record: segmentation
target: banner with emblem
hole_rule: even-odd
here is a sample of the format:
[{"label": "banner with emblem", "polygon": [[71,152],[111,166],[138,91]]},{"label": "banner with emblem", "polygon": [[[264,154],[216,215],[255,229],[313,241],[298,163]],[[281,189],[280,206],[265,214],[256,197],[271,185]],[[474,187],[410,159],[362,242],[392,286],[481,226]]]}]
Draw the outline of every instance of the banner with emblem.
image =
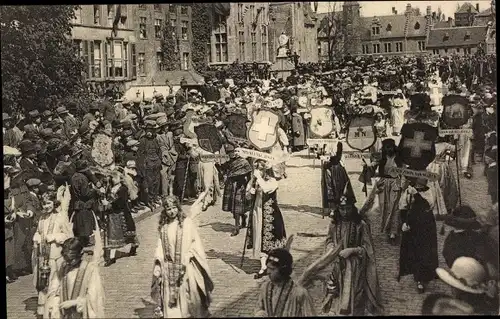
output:
[{"label": "banner with emblem", "polygon": [[201,124],[193,128],[196,134],[199,147],[208,152],[213,153],[220,151],[223,145],[223,144],[219,135],[218,129],[212,124]]},{"label": "banner with emblem", "polygon": [[251,123],[247,131],[247,137],[250,143],[256,148],[260,151],[270,150],[278,141],[278,126],[280,121],[280,117],[275,111],[265,108],[264,108],[254,112]]},{"label": "banner with emblem", "polygon": [[471,116],[471,108],[468,100],[466,97],[458,95],[446,95],[442,100],[443,109],[442,118],[443,122],[448,126],[454,128],[458,128],[468,122]]},{"label": "banner with emblem", "polygon": [[226,126],[229,131],[237,138],[246,139],[247,137],[247,116],[242,114],[231,114],[227,116],[227,121]]},{"label": "banner with emblem", "polygon": [[347,132],[346,141],[349,146],[354,149],[362,152],[371,148],[375,144],[377,137],[375,126],[375,119],[368,115],[355,115],[349,122],[347,126]]},{"label": "banner with emblem", "polygon": [[310,111],[311,116],[309,125],[310,133],[310,138],[323,138],[329,136],[334,130],[333,112],[331,108],[324,106],[315,106]]},{"label": "banner with emblem", "polygon": [[403,163],[409,165],[409,168],[415,170],[425,170],[430,163],[434,160],[436,155],[435,142],[438,136],[438,130],[437,128],[425,123],[405,123],[401,130],[401,139],[398,147]]}]

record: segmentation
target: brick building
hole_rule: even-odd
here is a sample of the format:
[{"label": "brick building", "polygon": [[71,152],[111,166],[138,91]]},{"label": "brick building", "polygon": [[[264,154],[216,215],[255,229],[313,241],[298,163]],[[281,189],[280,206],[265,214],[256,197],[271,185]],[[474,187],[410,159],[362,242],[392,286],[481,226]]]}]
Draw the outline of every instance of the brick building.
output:
[{"label": "brick building", "polygon": [[344,23],[346,30],[346,36],[344,40],[344,44],[345,52],[354,55],[421,55],[427,53],[425,45],[427,36],[429,33],[435,19],[432,14],[430,5],[426,9],[425,15],[422,15],[419,8],[412,8],[411,4],[407,4],[405,12],[399,15],[393,7],[393,14],[376,17],[360,17],[359,2],[345,2],[343,9]]},{"label": "brick building", "polygon": [[292,55],[295,51],[300,57],[299,61],[305,63],[318,61],[317,36],[318,36],[316,23],[317,19],[316,14],[311,7],[311,2],[308,1],[304,2],[270,2],[270,9],[271,14],[270,21],[270,41],[271,45],[269,54],[271,62],[275,62],[279,45],[278,40],[283,31],[289,38],[289,48]]},{"label": "brick building", "polygon": [[434,55],[461,55],[474,54],[480,46],[486,49],[486,43],[489,27],[490,26],[468,26],[464,27],[436,28],[431,30],[427,43],[427,49]]},{"label": "brick building", "polygon": [[[88,81],[91,88],[104,89],[110,86],[117,86],[122,90],[136,80],[138,75],[137,64],[137,40],[134,29],[134,5],[84,5],[75,11],[76,17],[73,22],[72,38],[79,49],[79,53],[86,65],[84,75]],[[113,22],[116,16],[118,8],[120,8],[118,29],[116,34],[112,34]]]},{"label": "brick building", "polygon": [[475,6],[470,3],[463,3],[454,14],[455,20],[455,26],[459,27],[472,26],[474,23],[475,18],[479,13],[479,4],[476,4]]},{"label": "brick building", "polygon": [[223,13],[212,8],[209,9],[212,30],[211,39],[208,52],[208,60],[210,65],[224,65],[232,63],[236,61],[243,62],[254,62],[263,63],[269,61],[269,4],[253,2],[243,3],[232,2],[218,5],[225,6],[225,12]]}]

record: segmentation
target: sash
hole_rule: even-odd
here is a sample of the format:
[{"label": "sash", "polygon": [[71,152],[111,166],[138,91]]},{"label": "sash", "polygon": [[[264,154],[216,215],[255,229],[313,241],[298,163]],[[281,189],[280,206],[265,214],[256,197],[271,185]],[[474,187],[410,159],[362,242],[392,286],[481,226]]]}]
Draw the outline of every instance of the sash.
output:
[{"label": "sash", "polygon": [[289,279],[287,283],[284,284],[279,293],[278,299],[276,304],[273,308],[273,301],[274,285],[270,282],[268,283],[266,297],[267,295],[267,312],[269,317],[283,317],[283,313],[285,309],[286,304],[290,295],[294,284],[293,280]]},{"label": "sash", "polygon": [[[68,290],[68,282],[67,275],[63,278],[62,283],[62,301],[74,300],[78,297],[82,297],[86,294],[87,288],[86,282],[84,280],[86,277],[88,265],[88,261],[83,261],[79,268],[76,276],[74,285],[71,293],[71,297],[69,299]],[[82,314],[76,312],[76,307],[72,307],[63,311],[63,318],[83,318]],[[86,287],[83,290],[82,287]]]},{"label": "sash", "polygon": [[183,235],[183,229],[179,224],[177,227],[176,239],[174,256],[172,256],[170,249],[166,227],[163,228],[161,232],[162,245],[164,256],[164,261],[168,266],[168,287],[170,294],[169,298],[170,298],[169,302],[172,301],[177,304],[178,297],[179,293],[179,288],[182,282],[183,272],[183,267],[181,258],[181,254]]}]

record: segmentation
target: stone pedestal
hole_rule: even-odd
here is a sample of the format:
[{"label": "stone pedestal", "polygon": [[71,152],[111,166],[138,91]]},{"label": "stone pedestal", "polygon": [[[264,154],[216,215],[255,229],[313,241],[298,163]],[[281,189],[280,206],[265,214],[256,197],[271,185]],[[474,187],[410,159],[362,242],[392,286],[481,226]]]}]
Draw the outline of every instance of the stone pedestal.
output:
[{"label": "stone pedestal", "polygon": [[290,60],[288,56],[281,56],[279,53],[278,55],[275,62],[271,67],[271,72],[278,72],[277,79],[282,78],[285,80],[291,73],[291,71],[295,69],[294,65]]}]

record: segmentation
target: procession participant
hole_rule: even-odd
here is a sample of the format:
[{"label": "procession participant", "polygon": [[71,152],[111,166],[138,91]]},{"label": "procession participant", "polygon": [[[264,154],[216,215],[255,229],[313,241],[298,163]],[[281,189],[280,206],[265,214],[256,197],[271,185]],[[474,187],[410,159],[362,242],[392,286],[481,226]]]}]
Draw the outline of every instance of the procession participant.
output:
[{"label": "procession participant", "polygon": [[497,136],[496,132],[490,132],[487,137],[486,142],[484,157],[485,169],[485,175],[487,180],[488,186],[488,193],[490,196],[493,204],[498,203],[498,168],[497,164],[498,160],[497,143]]},{"label": "procession participant", "polygon": [[[462,175],[468,179],[472,179],[472,170],[473,144],[472,137],[467,134],[459,134],[457,140],[459,152],[456,156],[459,156],[459,162]],[[463,129],[472,128],[473,118],[471,118],[466,124],[462,126]]]},{"label": "procession participant", "polygon": [[28,118],[25,120],[29,123],[24,126],[24,131],[33,130],[31,131],[37,132],[41,129],[40,124],[41,126],[41,118],[40,114],[38,110],[33,110],[29,112],[28,113]]},{"label": "procession participant", "polygon": [[403,223],[402,229],[403,233],[400,250],[398,282],[401,276],[412,274],[419,293],[424,293],[427,284],[436,277],[435,270],[438,266],[437,237],[437,233],[436,224],[433,213],[434,198],[435,194],[427,186],[427,180],[419,178],[412,178],[409,185],[401,197],[399,204],[400,213]]},{"label": "procession participant", "polygon": [[196,169],[198,179],[197,180],[199,187],[199,191],[205,192],[206,196],[202,200],[202,211],[206,211],[207,208],[215,203],[220,195],[219,174],[215,166],[215,159],[204,159],[199,155],[208,155],[213,153],[204,150],[196,145],[192,145],[190,149],[190,153],[192,158],[198,161],[197,171]]},{"label": "procession participant", "polygon": [[252,205],[251,214],[251,232],[247,232],[251,237],[249,239],[247,249],[253,249],[253,257],[260,255],[261,267],[258,273],[254,274],[254,279],[259,279],[267,275],[267,267],[266,263],[268,254],[272,249],[285,247],[286,241],[286,232],[283,218],[277,202],[277,190],[279,185],[272,168],[263,160],[256,160],[254,163],[254,169],[252,179],[247,185],[246,194],[247,192],[247,198],[251,198]]},{"label": "procession participant", "polygon": [[5,259],[6,263],[5,267],[6,273],[6,283],[11,283],[13,282],[18,278],[13,270],[13,266],[15,263],[15,240],[13,228],[16,218],[14,198],[10,191],[10,178],[19,172],[19,168],[11,166],[10,167],[4,166],[4,218],[5,226],[4,224],[5,232]]},{"label": "procession participant", "polygon": [[30,141],[27,141],[20,144],[21,152],[21,156],[19,160],[19,165],[21,169],[23,174],[24,180],[27,180],[31,178],[39,178],[42,172],[42,171],[38,166],[36,162],[37,154],[36,145]]},{"label": "procession participant", "polygon": [[172,187],[174,167],[177,157],[177,153],[174,146],[173,134],[168,128],[168,121],[166,117],[161,118],[157,119],[157,124],[159,127],[159,131],[157,137],[160,147],[162,154],[161,184],[162,192],[162,196],[172,195],[173,192]]},{"label": "procession participant", "polygon": [[[73,234],[67,218],[66,212],[61,209],[63,205],[68,205],[70,195],[68,190],[63,195],[63,202],[59,202],[56,197],[56,192],[47,192],[42,195],[42,200],[43,214],[40,218],[36,232],[33,237],[33,263],[34,285],[38,293],[38,300],[37,315],[42,318],[51,318],[51,308],[55,300],[48,298],[49,288],[61,267],[62,267],[63,261],[61,254],[62,245],[66,239],[73,237]],[[57,318],[57,315],[52,317]]]},{"label": "procession participant", "polygon": [[443,217],[450,213],[457,207],[459,194],[458,191],[458,186],[454,174],[451,169],[449,162],[451,157],[454,152],[454,146],[445,142],[436,142],[435,146],[436,152],[436,156],[433,162],[428,165],[427,170],[438,175],[438,179],[434,181],[430,181],[428,185],[434,193],[436,201],[434,204],[434,215],[437,217]]},{"label": "procession participant", "polygon": [[371,179],[374,175],[379,177],[367,199],[360,210],[361,215],[366,215],[376,206],[374,201],[378,200],[378,204],[382,218],[381,232],[386,233],[391,243],[394,244],[397,237],[400,233],[401,225],[401,217],[398,212],[398,203],[405,186],[402,179],[396,174],[392,173],[388,173],[388,169],[395,167],[402,167],[403,163],[398,153],[394,139],[387,139],[382,141],[382,150],[381,159],[363,166],[363,171],[359,178],[362,183],[365,178],[367,185],[371,184]]},{"label": "procession participant", "polygon": [[234,146],[230,144],[226,144],[224,148],[227,155],[229,156],[230,160],[224,164],[227,177],[224,187],[222,207],[222,211],[231,212],[235,221],[235,228],[231,234],[231,236],[235,236],[239,234],[239,230],[247,226],[246,213],[247,208],[246,193],[246,189],[247,185],[250,180],[250,176],[253,170],[248,160],[236,155]]},{"label": "procession participant", "polygon": [[328,278],[326,295],[323,301],[322,311],[327,314],[331,311],[337,315],[365,315],[367,310],[372,315],[381,314],[383,310],[381,303],[381,293],[377,274],[375,254],[369,225],[358,212],[354,205],[343,203],[331,218],[326,241],[325,253],[316,261],[306,268],[299,281],[304,286],[309,286],[313,277],[320,271],[333,264],[333,270]]},{"label": "procession participant", "polygon": [[64,243],[62,249],[62,254],[64,261],[63,265],[54,278],[49,289],[49,299],[52,298],[56,301],[49,306],[50,317],[63,319],[78,318],[86,319],[95,318],[104,318],[104,289],[99,271],[99,268],[96,261],[86,261],[83,257],[83,246],[77,238],[69,238]]},{"label": "procession participant", "polygon": [[136,162],[139,173],[142,179],[142,183],[141,187],[144,192],[141,201],[145,203],[153,210],[160,205],[160,190],[162,162],[162,153],[160,145],[156,136],[157,125],[155,121],[150,121],[148,120],[145,127],[146,133],[140,140],[138,149]]},{"label": "procession participant", "polygon": [[17,148],[19,144],[23,138],[23,132],[19,129],[15,123],[15,119],[8,114],[3,112],[2,116],[3,128],[3,145],[11,146],[12,147]]},{"label": "procession participant", "polygon": [[[164,208],[161,213],[158,230],[159,234],[158,244],[155,253],[151,296],[158,306],[155,310],[156,316],[164,318],[205,318],[209,316],[209,308],[211,301],[211,294],[214,288],[204,248],[194,221],[183,212],[179,198],[172,196],[162,198]],[[199,200],[193,205],[199,205]]]},{"label": "procession participant", "polygon": [[197,175],[196,169],[198,164],[192,166],[193,159],[192,159],[190,147],[185,144],[180,142],[180,136],[182,136],[182,125],[178,124],[181,126],[176,127],[173,133],[178,138],[174,138],[174,143],[176,151],[178,155],[175,167],[175,171],[173,193],[176,196],[180,198],[184,196],[181,200],[195,198],[197,193],[196,181]]},{"label": "procession participant", "polygon": [[350,205],[354,205],[356,202],[356,198],[348,175],[344,167],[341,163],[342,152],[343,146],[341,142],[337,142],[336,154],[332,154],[332,152],[325,149],[322,153],[326,154],[327,151],[329,154],[329,161],[324,162],[322,166],[322,175],[321,182],[322,198],[324,213],[324,215],[329,214],[331,217],[339,207],[342,201],[346,201]]},{"label": "procession participant", "polygon": [[260,290],[257,309],[254,317],[310,317],[315,315],[313,300],[306,289],[296,283],[291,277],[293,266],[293,258],[287,250],[282,248],[278,248],[269,252],[269,255],[266,263],[269,275],[269,281],[262,285]]},{"label": "procession participant", "polygon": [[73,137],[78,131],[79,126],[80,128],[80,124],[78,120],[63,106],[56,108],[56,113],[63,121],[63,130],[64,136],[68,138],[68,139]]},{"label": "procession participant", "polygon": [[392,136],[399,136],[402,127],[405,121],[405,117],[404,116],[405,112],[409,109],[407,100],[405,98],[401,89],[396,90],[396,96],[392,99],[391,104],[392,105],[391,112],[391,122],[393,129]]},{"label": "procession participant", "polygon": [[96,226],[95,222],[95,218],[93,210],[95,203],[95,192],[91,187],[89,178],[86,176],[89,171],[89,163],[83,160],[77,160],[75,166],[75,172],[70,178],[72,204],[71,205],[72,211],[70,219],[73,224],[73,230],[75,237],[78,237],[82,245],[86,247],[92,245],[93,243],[90,238]]}]

